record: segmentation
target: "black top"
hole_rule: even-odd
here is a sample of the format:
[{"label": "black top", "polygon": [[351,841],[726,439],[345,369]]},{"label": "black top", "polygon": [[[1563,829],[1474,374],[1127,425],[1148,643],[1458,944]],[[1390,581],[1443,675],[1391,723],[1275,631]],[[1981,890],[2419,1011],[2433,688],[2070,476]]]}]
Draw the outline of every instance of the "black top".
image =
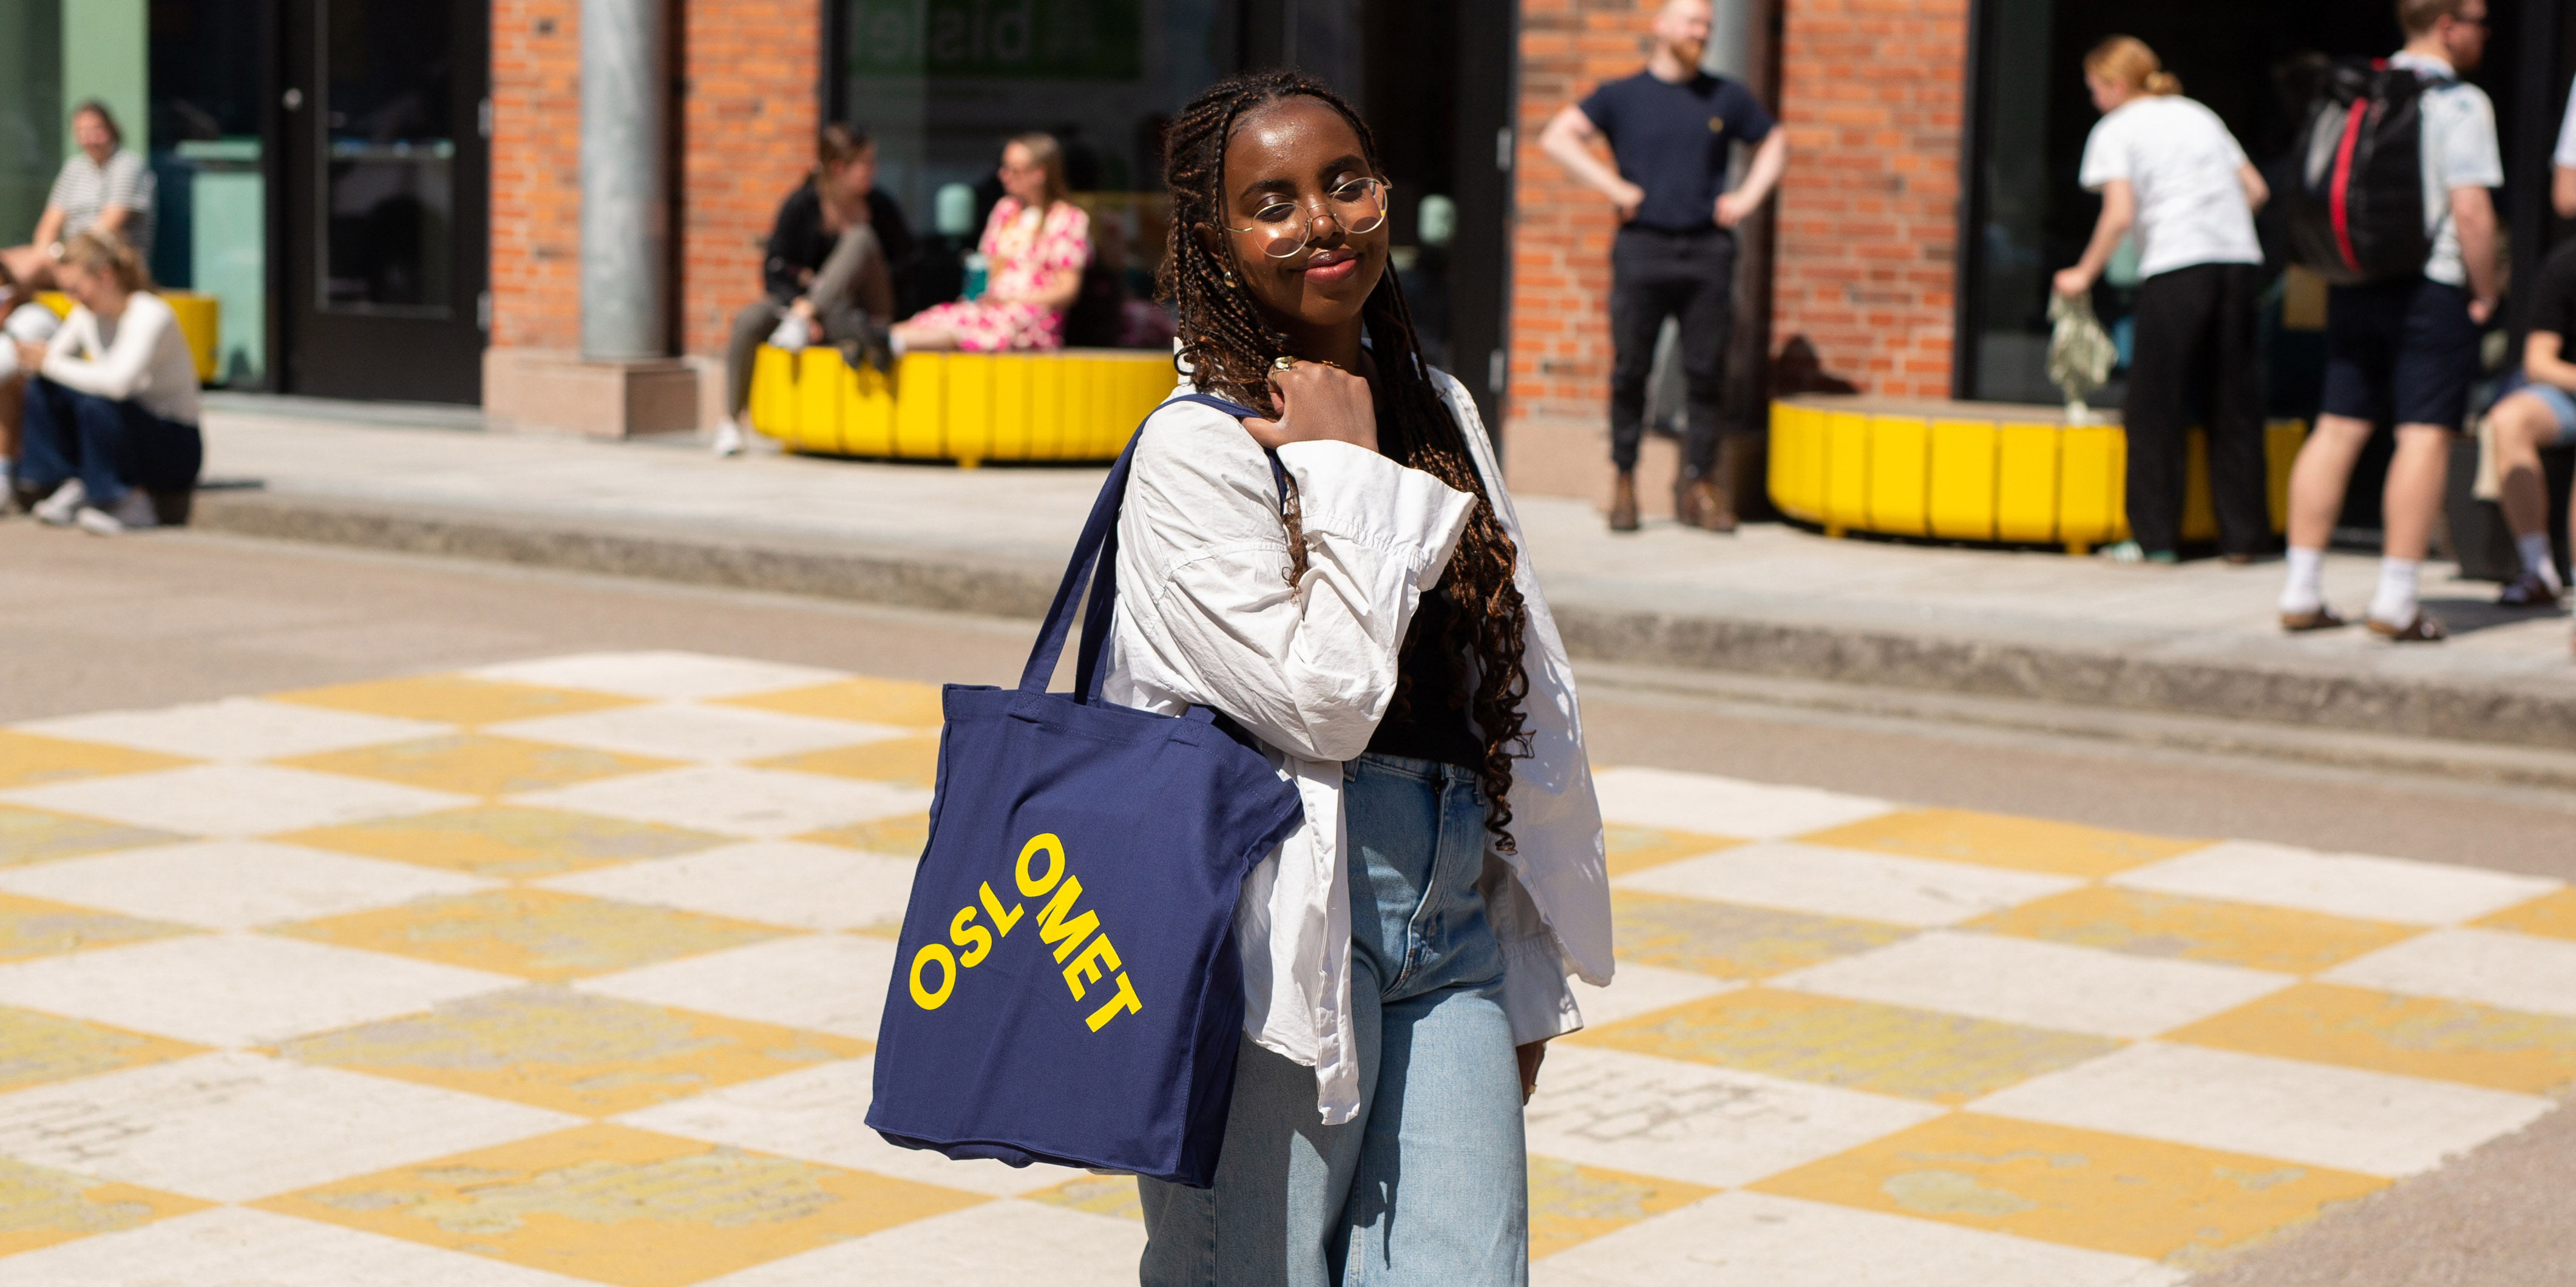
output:
[{"label": "black top", "polygon": [[1424,593],[1399,654],[1399,693],[1367,745],[1368,752],[1475,767],[1483,760],[1483,747],[1470,730],[1465,660],[1452,650],[1445,638],[1454,609],[1444,585]]},{"label": "black top", "polygon": [[[781,203],[769,238],[763,268],[764,288],[772,300],[783,305],[802,295],[805,287],[798,274],[819,272],[837,243],[837,236],[825,230],[820,195],[810,178]],[[871,190],[867,198],[871,224],[889,265],[900,265],[912,255],[913,240],[897,203],[882,190]]]},{"label": "black top", "polygon": [[1621,175],[1647,193],[1632,224],[1667,231],[1696,231],[1715,227],[1714,202],[1725,191],[1730,142],[1761,143],[1773,129],[1774,121],[1748,89],[1731,80],[1700,72],[1684,83],[1666,82],[1643,70],[1629,78],[1603,82],[1579,107],[1609,141]]},{"label": "black top", "polygon": [[2534,289],[2529,317],[2529,331],[2553,333],[2561,337],[2561,360],[2576,361],[2576,240],[2560,244],[2544,261]]}]

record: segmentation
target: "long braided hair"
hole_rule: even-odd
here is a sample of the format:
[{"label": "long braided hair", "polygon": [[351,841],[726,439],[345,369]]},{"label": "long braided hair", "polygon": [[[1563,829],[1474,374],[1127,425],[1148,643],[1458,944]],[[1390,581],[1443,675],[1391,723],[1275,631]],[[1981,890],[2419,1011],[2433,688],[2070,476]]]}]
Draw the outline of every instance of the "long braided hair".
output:
[{"label": "long braided hair", "polygon": [[[1486,825],[1501,852],[1515,852],[1508,798],[1512,759],[1527,756],[1525,641],[1528,612],[1515,583],[1516,551],[1474,466],[1464,433],[1432,383],[1396,273],[1385,270],[1362,307],[1376,373],[1373,389],[1382,452],[1476,498],[1471,515],[1439,589],[1453,605],[1442,639],[1420,640],[1420,616],[1403,644],[1407,656],[1417,646],[1441,647],[1471,662],[1472,689],[1465,704],[1483,744],[1476,774],[1488,803]],[[1353,128],[1371,172],[1383,175],[1372,132],[1350,105],[1320,80],[1290,69],[1240,73],[1203,89],[1171,124],[1166,138],[1165,179],[1173,201],[1167,252],[1158,274],[1158,294],[1177,311],[1180,355],[1196,387],[1275,414],[1267,378],[1275,358],[1288,354],[1288,338],[1265,321],[1248,289],[1228,281],[1238,264],[1228,238],[1213,252],[1195,232],[1200,225],[1225,228],[1224,151],[1240,119],[1263,106],[1300,96],[1329,106]],[[1293,482],[1282,506],[1290,551],[1289,581],[1301,583],[1308,564]],[[1391,716],[1417,697],[1400,677]],[[1447,705],[1455,696],[1435,693],[1426,700]]]}]

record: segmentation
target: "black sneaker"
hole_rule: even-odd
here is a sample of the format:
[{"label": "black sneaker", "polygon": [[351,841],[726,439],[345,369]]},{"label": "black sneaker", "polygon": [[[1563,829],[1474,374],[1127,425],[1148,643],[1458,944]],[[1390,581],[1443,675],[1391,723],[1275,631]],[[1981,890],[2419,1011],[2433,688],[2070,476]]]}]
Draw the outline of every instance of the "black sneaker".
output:
[{"label": "black sneaker", "polygon": [[2536,573],[2526,571],[2503,586],[2496,602],[2502,606],[2529,607],[2542,606],[2555,607],[2559,604],[2561,591]]}]

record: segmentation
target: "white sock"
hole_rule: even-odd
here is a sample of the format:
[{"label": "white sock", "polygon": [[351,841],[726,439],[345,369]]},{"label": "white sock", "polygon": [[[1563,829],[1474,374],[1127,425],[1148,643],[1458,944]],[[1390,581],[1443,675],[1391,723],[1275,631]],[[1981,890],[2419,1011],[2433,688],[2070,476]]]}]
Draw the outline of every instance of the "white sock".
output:
[{"label": "white sock", "polygon": [[2534,533],[2518,537],[2516,542],[2525,572],[2537,576],[2552,589],[2562,588],[2554,563],[2550,539],[2546,533]]},{"label": "white sock", "polygon": [[2414,620],[2417,606],[2417,582],[2421,561],[2383,558],[2377,588],[2367,612],[2371,618],[2390,625],[2403,626]]},{"label": "white sock", "polygon": [[2282,613],[2302,613],[2315,611],[2322,606],[2321,581],[2322,549],[2310,549],[2292,546],[2286,550],[2287,576],[2278,607]]},{"label": "white sock", "polygon": [[904,335],[899,331],[890,331],[887,340],[887,345],[891,355],[899,360],[905,354],[907,347]]}]

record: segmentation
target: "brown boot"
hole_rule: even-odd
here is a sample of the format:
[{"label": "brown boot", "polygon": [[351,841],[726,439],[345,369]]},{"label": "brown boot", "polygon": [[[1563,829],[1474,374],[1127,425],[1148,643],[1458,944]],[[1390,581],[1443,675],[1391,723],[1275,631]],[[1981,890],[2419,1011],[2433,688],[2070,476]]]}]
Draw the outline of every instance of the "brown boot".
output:
[{"label": "brown boot", "polygon": [[1711,478],[1704,476],[1692,481],[1689,520],[1694,525],[1716,533],[1733,533],[1738,521],[1726,492]]},{"label": "brown boot", "polygon": [[1633,532],[1639,529],[1639,514],[1633,471],[1620,471],[1617,476],[1609,512],[1609,529],[1614,532]]},{"label": "brown boot", "polygon": [[1685,526],[1695,526],[1698,522],[1697,506],[1698,500],[1693,484],[1694,480],[1686,466],[1679,466],[1674,481],[1673,501],[1675,518],[1678,524]]}]

